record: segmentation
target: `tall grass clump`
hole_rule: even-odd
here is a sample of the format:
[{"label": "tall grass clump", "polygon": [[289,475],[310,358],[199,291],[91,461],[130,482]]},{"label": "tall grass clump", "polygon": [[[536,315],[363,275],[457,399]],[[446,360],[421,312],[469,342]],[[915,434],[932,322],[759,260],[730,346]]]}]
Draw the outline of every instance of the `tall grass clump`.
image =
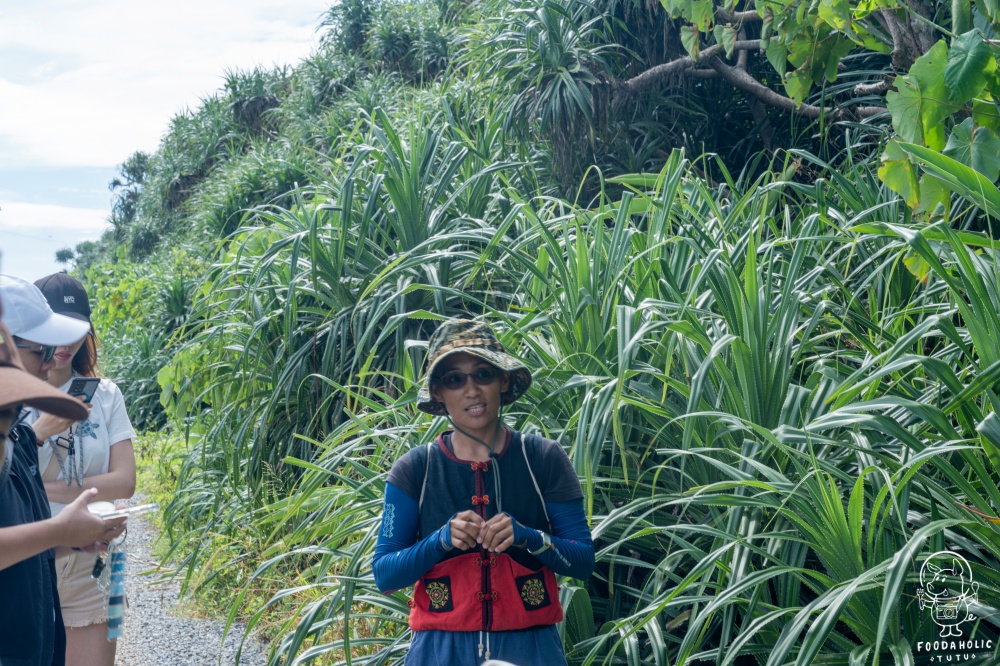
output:
[{"label": "tall grass clump", "polygon": [[[505,414],[508,425],[560,440],[582,482],[597,553],[597,572],[587,581],[563,580],[561,636],[573,664],[909,664],[939,657],[920,647],[938,637],[938,627],[918,599],[918,570],[932,552],[950,550],[969,560],[978,589],[964,637],[993,644],[978,659],[998,661],[1000,406],[1000,248],[989,234],[1000,211],[1000,190],[970,168],[922,146],[898,142],[896,165],[935,201],[914,213],[877,175],[889,130],[867,104],[880,101],[896,58],[873,50],[841,58],[836,77],[804,100],[830,109],[815,121],[760,107],[759,96],[727,83],[718,72],[741,71],[775,93],[788,81],[756,46],[711,63],[686,61],[685,38],[745,42],[786,31],[740,3],[721,9],[737,21],[708,36],[647,1],[521,0],[494,2],[343,0],[328,12],[319,49],[297,68],[229,73],[224,88],[175,118],[156,154],[133,156],[122,168],[114,232],[85,258],[109,344],[108,367],[148,425],[170,424],[181,457],[168,466],[176,488],[163,520],[188,590],[229,606],[227,616],[269,636],[272,664],[400,663],[409,645],[406,591],[379,594],[370,571],[386,475],[395,460],[447,427],[413,406],[430,334],[444,317],[486,318],[534,374],[531,391]],[[812,4],[795,20],[842,20],[829,3]],[[971,112],[985,122],[989,110],[978,99]],[[651,71],[673,60],[670,78]]]},{"label": "tall grass clump", "polygon": [[[188,407],[199,452],[189,458],[167,518],[193,572],[240,570],[245,606],[231,610],[275,631],[274,663],[394,663],[408,646],[406,591],[382,596],[374,586],[369,563],[378,528],[385,475],[393,461],[446,426],[413,408],[427,337],[443,316],[482,316],[497,323],[503,342],[532,368],[536,380],[528,395],[504,415],[510,426],[538,431],[565,444],[582,481],[598,554],[598,571],[590,581],[564,581],[564,641],[573,663],[908,663],[918,641],[933,640],[938,628],[916,602],[916,574],[925,555],[950,547],[972,562],[979,586],[977,636],[994,640],[999,538],[992,517],[1000,499],[992,446],[997,368],[987,332],[995,327],[997,254],[986,237],[909,226],[897,199],[848,159],[841,171],[804,152],[789,158],[780,171],[734,176],[710,158],[694,166],[676,151],[661,172],[610,178],[603,194],[586,206],[539,194],[527,197],[508,185],[521,167],[483,164],[468,145],[414,122],[400,128],[378,115],[368,123],[363,152],[322,186],[301,192],[294,206],[261,208],[234,238],[203,289],[196,310],[204,324],[173,364],[176,408]],[[276,579],[290,582],[263,604],[260,591]],[[823,175],[810,185],[795,180],[806,164]],[[914,255],[931,267],[915,273]]]}]

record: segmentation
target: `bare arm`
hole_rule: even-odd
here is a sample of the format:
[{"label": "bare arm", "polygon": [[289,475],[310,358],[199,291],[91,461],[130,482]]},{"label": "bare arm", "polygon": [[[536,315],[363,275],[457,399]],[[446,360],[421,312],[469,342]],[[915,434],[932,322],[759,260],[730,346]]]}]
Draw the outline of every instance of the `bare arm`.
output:
[{"label": "bare arm", "polygon": [[96,493],[92,490],[83,492],[56,517],[44,520],[0,529],[0,571],[49,549],[61,546],[83,548],[92,548],[96,542],[107,542],[121,534],[125,524],[125,519],[104,520],[90,513],[86,506]]},{"label": "bare arm", "polygon": [[132,441],[129,439],[120,441],[110,447],[109,471],[107,473],[84,478],[82,488],[74,484],[67,486],[63,480],[54,480],[45,482],[45,491],[50,501],[64,503],[70,502],[80,495],[83,490],[90,488],[96,488],[98,492],[95,500],[111,501],[131,498],[135,491],[136,479],[136,465]]}]

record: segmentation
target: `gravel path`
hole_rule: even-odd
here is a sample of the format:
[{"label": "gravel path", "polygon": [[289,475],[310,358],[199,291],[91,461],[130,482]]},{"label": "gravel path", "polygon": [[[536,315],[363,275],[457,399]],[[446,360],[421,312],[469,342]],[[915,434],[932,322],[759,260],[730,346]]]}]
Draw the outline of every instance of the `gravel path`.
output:
[{"label": "gravel path", "polygon": [[[151,572],[157,565],[150,546],[157,535],[154,528],[143,515],[130,517],[127,542],[126,592],[129,603],[125,616],[124,636],[118,640],[116,666],[191,666],[234,665],[236,651],[243,634],[243,627],[233,627],[223,644],[222,639],[224,622],[186,617],[177,608],[180,583],[173,581],[161,582],[156,574]],[[246,641],[239,664],[254,666],[266,666],[266,651],[255,641]],[[136,496],[131,504],[140,504],[143,498]]]}]

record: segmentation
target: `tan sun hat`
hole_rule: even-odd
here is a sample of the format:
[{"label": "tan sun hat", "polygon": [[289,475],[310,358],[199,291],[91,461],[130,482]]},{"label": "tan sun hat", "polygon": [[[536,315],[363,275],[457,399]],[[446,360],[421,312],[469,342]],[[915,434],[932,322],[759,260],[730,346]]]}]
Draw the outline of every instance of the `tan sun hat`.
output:
[{"label": "tan sun hat", "polygon": [[506,352],[493,331],[487,324],[470,320],[452,319],[442,323],[429,340],[426,377],[418,392],[417,407],[423,412],[440,416],[447,416],[444,405],[433,398],[431,388],[437,365],[448,356],[461,352],[476,356],[507,372],[509,377],[508,389],[501,394],[501,405],[510,405],[527,391],[532,382],[532,376],[526,365]]}]

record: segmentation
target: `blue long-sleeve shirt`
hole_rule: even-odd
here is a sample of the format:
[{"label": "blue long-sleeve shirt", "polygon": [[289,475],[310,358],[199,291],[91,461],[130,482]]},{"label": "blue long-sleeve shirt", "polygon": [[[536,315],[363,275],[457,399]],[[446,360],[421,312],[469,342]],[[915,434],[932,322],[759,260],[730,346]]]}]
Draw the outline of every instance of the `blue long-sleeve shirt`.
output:
[{"label": "blue long-sleeve shirt", "polygon": [[[450,537],[450,527],[447,523],[418,541],[419,509],[418,501],[391,483],[387,483],[385,496],[382,525],[373,560],[373,571],[376,584],[381,591],[386,592],[410,586],[444,557],[453,547]],[[553,547],[537,555],[537,559],[556,573],[580,579],[588,579],[594,568],[594,548],[581,500],[570,502],[546,502],[545,507],[554,532],[550,536]],[[534,551],[542,547],[542,532],[524,526],[514,520],[514,546]]]}]

